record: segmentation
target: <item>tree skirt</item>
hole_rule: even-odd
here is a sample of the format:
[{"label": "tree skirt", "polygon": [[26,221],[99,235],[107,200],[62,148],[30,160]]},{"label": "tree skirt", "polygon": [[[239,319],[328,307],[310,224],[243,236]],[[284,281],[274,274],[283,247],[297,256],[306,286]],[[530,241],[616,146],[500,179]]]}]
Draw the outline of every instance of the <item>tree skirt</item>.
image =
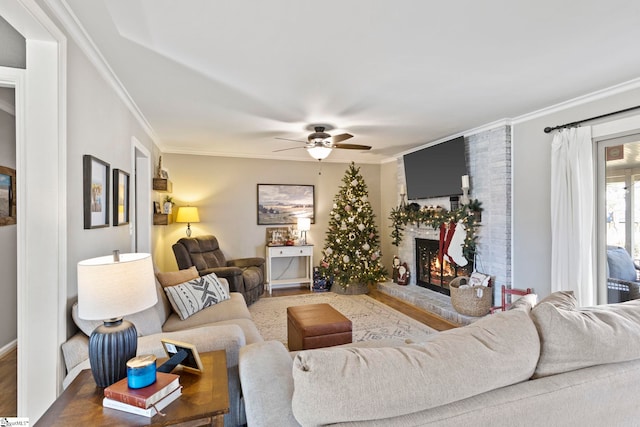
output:
[{"label": "tree skirt", "polygon": [[415,342],[423,341],[427,336],[437,331],[365,295],[339,295],[332,292],[301,295],[263,298],[250,306],[249,310],[258,329],[265,340],[277,340],[287,345],[287,328],[286,307],[310,304],[328,303],[352,321],[353,342],[374,340],[394,339],[400,341],[411,340]]}]

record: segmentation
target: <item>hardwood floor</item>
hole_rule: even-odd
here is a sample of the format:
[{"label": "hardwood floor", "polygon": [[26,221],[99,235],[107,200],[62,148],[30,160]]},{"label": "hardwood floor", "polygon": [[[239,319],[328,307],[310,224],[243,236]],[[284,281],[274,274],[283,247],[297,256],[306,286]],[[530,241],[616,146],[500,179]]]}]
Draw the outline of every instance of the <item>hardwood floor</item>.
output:
[{"label": "hardwood floor", "polygon": [[[0,417],[13,417],[17,416],[17,348],[0,358],[0,391]],[[417,307],[373,289],[369,294],[369,296],[397,310],[422,323],[439,331],[451,329],[459,326]],[[299,288],[274,289],[272,296],[267,292],[261,297],[265,298],[310,293],[309,287]]]},{"label": "hardwood floor", "polygon": [[17,417],[17,348],[4,355],[0,360],[0,390],[3,390],[0,394],[0,417]]},{"label": "hardwood floor", "polygon": [[[452,323],[434,314],[401,300],[378,291],[373,288],[368,295],[369,296],[414,319],[436,330],[441,331],[459,327],[459,325]],[[262,298],[283,296],[303,294],[311,292],[308,287],[302,287],[298,288],[294,287],[292,288],[274,289],[271,296],[266,291]]]}]

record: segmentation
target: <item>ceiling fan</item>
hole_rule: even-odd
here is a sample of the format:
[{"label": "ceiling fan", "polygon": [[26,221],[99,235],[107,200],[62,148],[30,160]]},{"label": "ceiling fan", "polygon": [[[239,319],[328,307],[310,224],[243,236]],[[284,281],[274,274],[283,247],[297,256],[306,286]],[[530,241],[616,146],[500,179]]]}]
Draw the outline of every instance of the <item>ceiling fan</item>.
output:
[{"label": "ceiling fan", "polygon": [[276,137],[276,139],[305,143],[305,147],[297,147],[275,150],[275,152],[283,151],[300,148],[306,148],[311,157],[320,160],[325,159],[331,153],[334,148],[339,149],[366,150],[370,150],[371,146],[355,144],[342,144],[341,142],[353,137],[353,135],[346,133],[332,136],[325,132],[325,126],[318,125],[313,127],[315,131],[308,136],[308,142],[301,141],[287,138]]}]

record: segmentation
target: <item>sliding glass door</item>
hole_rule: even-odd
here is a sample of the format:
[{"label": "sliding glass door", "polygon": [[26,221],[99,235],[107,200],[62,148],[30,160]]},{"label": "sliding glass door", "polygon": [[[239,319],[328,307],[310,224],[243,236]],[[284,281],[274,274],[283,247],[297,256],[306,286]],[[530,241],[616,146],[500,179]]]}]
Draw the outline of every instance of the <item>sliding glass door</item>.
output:
[{"label": "sliding glass door", "polygon": [[597,142],[598,200],[598,279],[598,304],[619,302],[628,298],[627,288],[625,281],[637,281],[639,276],[634,264],[640,266],[640,134],[627,136]]}]

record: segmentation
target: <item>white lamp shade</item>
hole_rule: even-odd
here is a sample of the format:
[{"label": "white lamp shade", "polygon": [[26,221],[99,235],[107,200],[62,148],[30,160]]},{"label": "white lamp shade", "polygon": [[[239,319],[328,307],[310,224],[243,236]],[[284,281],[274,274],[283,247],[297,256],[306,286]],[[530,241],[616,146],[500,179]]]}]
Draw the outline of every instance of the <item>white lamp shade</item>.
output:
[{"label": "white lamp shade", "polygon": [[185,206],[187,207],[180,207],[177,214],[176,219],[176,223],[195,223],[200,222],[199,215],[197,207]]},{"label": "white lamp shade", "polygon": [[299,231],[310,231],[311,219],[307,217],[299,217],[297,221],[297,226]]},{"label": "white lamp shade", "polygon": [[322,146],[315,146],[307,148],[307,150],[311,157],[315,159],[320,160],[324,159],[329,156],[332,150],[331,148]]},{"label": "white lamp shade", "polygon": [[153,266],[150,254],[142,253],[121,254],[119,262],[114,261],[113,256],[107,256],[89,259],[79,262],[77,266],[78,282],[78,316],[83,319],[90,320],[105,320],[118,318],[144,310],[156,304],[157,296]]}]

